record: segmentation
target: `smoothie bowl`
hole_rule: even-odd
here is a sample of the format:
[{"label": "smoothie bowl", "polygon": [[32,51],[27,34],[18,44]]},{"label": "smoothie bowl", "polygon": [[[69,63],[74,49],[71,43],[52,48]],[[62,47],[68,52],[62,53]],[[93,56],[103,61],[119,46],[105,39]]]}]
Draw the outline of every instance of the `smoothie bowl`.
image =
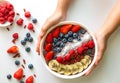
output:
[{"label": "smoothie bowl", "polygon": [[40,54],[42,58],[42,60],[44,64],[48,70],[49,71],[54,75],[58,77],[66,79],[70,79],[79,77],[83,75],[94,65],[97,55],[97,46],[95,38],[88,30],[87,28],[80,24],[76,22],[70,21],[63,21],[52,27],[48,30],[46,34],[43,38],[41,42],[40,49]]}]

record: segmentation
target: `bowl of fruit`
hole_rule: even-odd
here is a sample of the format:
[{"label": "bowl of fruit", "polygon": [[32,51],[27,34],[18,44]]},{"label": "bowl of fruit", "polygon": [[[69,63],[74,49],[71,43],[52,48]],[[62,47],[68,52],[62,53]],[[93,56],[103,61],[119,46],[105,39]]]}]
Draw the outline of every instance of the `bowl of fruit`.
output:
[{"label": "bowl of fruit", "polygon": [[66,79],[70,79],[79,77],[83,75],[94,65],[97,55],[97,46],[95,37],[91,33],[87,28],[79,23],[71,21],[63,21],[52,27],[48,30],[46,34],[43,38],[41,42],[40,48],[40,52],[41,58],[45,66],[48,70],[49,71],[54,75],[58,77]]},{"label": "bowl of fruit", "polygon": [[0,3],[0,27],[6,27],[12,24],[14,20],[15,16],[14,6],[9,2],[5,0],[1,0]]}]

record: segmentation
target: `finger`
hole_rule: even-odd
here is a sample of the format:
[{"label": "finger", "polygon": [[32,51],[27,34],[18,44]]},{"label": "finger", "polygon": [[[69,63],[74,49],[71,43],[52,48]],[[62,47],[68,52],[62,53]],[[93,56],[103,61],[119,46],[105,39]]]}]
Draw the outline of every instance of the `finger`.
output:
[{"label": "finger", "polygon": [[95,63],[90,70],[86,73],[85,72],[84,76],[88,76],[94,69],[96,67]]}]

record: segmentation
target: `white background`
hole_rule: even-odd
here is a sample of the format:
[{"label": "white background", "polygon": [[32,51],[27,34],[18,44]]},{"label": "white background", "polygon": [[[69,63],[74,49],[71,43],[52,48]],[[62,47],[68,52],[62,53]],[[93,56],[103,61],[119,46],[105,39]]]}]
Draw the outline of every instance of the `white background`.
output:
[{"label": "white background", "polygon": [[[52,14],[55,9],[57,4],[57,0],[9,0],[14,6],[15,7],[15,11],[20,13],[21,17],[23,17],[24,11],[23,13],[23,8],[30,11],[32,15],[32,17],[36,17],[38,19],[39,23],[36,25],[35,26],[35,33],[31,32],[31,33],[34,38],[34,42],[31,44],[32,43],[27,43],[27,46],[30,46],[32,49],[31,53],[26,53],[24,50],[25,47],[21,45],[20,44],[20,40],[24,38],[25,34],[30,30],[25,29],[22,27],[18,27],[16,24],[11,27],[11,29],[9,32],[4,28],[0,28],[0,83],[18,83],[20,82],[13,78],[11,80],[7,80],[6,75],[10,73],[10,74],[14,75],[13,74],[17,69],[21,67],[22,66],[17,67],[14,63],[15,60],[20,60],[22,64],[23,57],[25,59],[27,63],[25,67],[24,73],[26,76],[27,78],[29,75],[33,75],[35,73],[37,76],[34,81],[36,83],[120,83],[120,63],[120,37],[120,29],[118,29],[113,33],[108,42],[108,47],[101,62],[97,68],[87,77],[81,77],[74,79],[71,80],[61,79],[54,76],[49,72],[47,70],[42,63],[40,58],[35,51],[36,44],[37,40],[37,36],[41,27],[46,19],[48,17]],[[73,2],[70,7],[68,12],[67,19],[68,20],[77,21],[89,28],[89,30],[93,32],[94,33],[103,23],[107,15],[110,11],[117,1],[118,0],[73,0]],[[15,32],[18,32],[20,37],[16,44],[19,47],[22,57],[13,59],[12,56],[7,54],[6,52],[7,48],[15,44],[11,43],[12,37],[11,35]],[[34,68],[32,71],[27,68],[27,65],[30,63],[34,64]],[[23,24],[26,24],[32,20],[25,19],[25,23]],[[16,20],[18,18],[17,16]]]}]

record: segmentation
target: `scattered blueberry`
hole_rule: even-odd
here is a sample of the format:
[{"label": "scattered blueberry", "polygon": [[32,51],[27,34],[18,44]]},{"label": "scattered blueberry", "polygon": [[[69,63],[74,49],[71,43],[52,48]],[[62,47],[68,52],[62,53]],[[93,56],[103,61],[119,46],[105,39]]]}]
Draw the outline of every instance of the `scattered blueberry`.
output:
[{"label": "scattered blueberry", "polygon": [[77,38],[78,36],[78,34],[77,33],[73,33],[73,38]]},{"label": "scattered blueberry", "polygon": [[71,32],[70,30],[68,33],[69,36],[72,36],[73,34],[72,30]]},{"label": "scattered blueberry", "polygon": [[16,60],[15,63],[16,65],[20,65],[20,61],[18,60]]},{"label": "scattered blueberry", "polygon": [[58,47],[57,50],[57,52],[61,52],[62,49]]},{"label": "scattered blueberry", "polygon": [[33,38],[31,37],[29,37],[28,40],[29,42],[33,42]]},{"label": "scattered blueberry", "polygon": [[59,48],[60,44],[60,42],[59,40],[56,44],[56,46],[58,46]]},{"label": "scattered blueberry", "polygon": [[65,34],[65,38],[68,39],[69,35],[67,34]]},{"label": "scattered blueberry", "polygon": [[20,82],[21,83],[25,83],[22,79]]},{"label": "scattered blueberry", "polygon": [[61,41],[60,47],[64,47],[66,45],[62,42]]},{"label": "scattered blueberry", "polygon": [[11,79],[12,77],[11,73],[10,75],[9,73],[7,76],[7,79]]},{"label": "scattered blueberry", "polygon": [[37,19],[35,18],[33,18],[32,21],[33,23],[37,23]]},{"label": "scattered blueberry", "polygon": [[68,39],[69,42],[72,42],[73,40],[72,36],[71,38],[70,36]]},{"label": "scattered blueberry", "polygon": [[31,50],[31,48],[27,46],[26,48],[25,46],[25,51],[28,52],[32,51]]},{"label": "scattered blueberry", "polygon": [[86,30],[82,28],[81,28],[79,32],[82,34],[85,34],[86,32]]},{"label": "scattered blueberry", "polygon": [[24,41],[28,41],[29,39],[30,38],[26,37],[25,36]]},{"label": "scattered blueberry", "polygon": [[59,37],[63,38],[65,36],[63,35],[65,34],[61,33],[60,32]]},{"label": "scattered blueberry", "polygon": [[30,37],[32,35],[29,33],[30,32],[26,33],[26,37]]},{"label": "scattered blueberry", "polygon": [[28,67],[29,69],[33,69],[33,64],[29,64]]},{"label": "scattered blueberry", "polygon": [[79,35],[77,38],[78,41],[81,41],[81,37]]},{"label": "scattered blueberry", "polygon": [[64,38],[63,37],[62,42],[66,43],[68,41],[66,40],[68,39]]},{"label": "scattered blueberry", "polygon": [[21,40],[21,43],[22,45],[26,45],[26,41],[25,40]]},{"label": "scattered blueberry", "polygon": [[53,38],[53,42],[57,43],[56,42],[58,41],[57,38]]}]

